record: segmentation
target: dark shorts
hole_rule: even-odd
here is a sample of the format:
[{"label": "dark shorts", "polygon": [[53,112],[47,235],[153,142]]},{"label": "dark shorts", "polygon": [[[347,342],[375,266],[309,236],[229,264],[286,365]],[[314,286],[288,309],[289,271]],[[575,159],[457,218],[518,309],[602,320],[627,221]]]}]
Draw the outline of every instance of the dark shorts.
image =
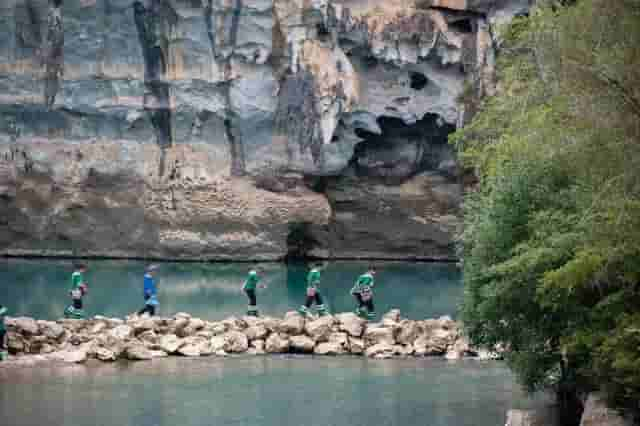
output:
[{"label": "dark shorts", "polygon": [[354,293],[354,297],[357,299],[359,308],[366,307],[369,312],[374,312],[373,296],[371,295],[368,299],[362,297],[362,294],[358,293]]},{"label": "dark shorts", "polygon": [[7,330],[0,330],[0,348],[2,349],[6,349],[5,341],[6,331]]},{"label": "dark shorts", "polygon": [[313,296],[307,295],[306,298],[305,305],[308,309],[315,301],[316,305],[323,305],[323,300],[319,291],[316,290],[315,294]]},{"label": "dark shorts", "polygon": [[257,306],[256,291],[254,290],[244,290],[249,300],[249,305],[253,306]]}]

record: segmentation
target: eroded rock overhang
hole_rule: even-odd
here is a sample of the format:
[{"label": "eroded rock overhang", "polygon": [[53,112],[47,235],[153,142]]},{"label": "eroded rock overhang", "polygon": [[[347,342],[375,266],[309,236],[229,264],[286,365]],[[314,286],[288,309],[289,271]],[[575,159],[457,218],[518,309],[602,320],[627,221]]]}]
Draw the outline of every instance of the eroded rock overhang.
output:
[{"label": "eroded rock overhang", "polygon": [[[451,255],[453,235],[458,222],[460,187],[454,159],[443,138],[465,119],[465,111],[456,100],[469,83],[480,94],[491,92],[497,25],[528,8],[527,0],[465,1],[427,1],[161,0],[7,0],[0,5],[0,68],[0,211],[2,218],[0,245],[9,254],[68,254],[192,258],[279,258],[288,252],[293,230],[305,229],[303,237],[317,255],[445,258]],[[373,225],[367,230],[356,225],[371,218]],[[413,236],[401,244],[394,234]],[[366,241],[381,241],[373,249]]]}]

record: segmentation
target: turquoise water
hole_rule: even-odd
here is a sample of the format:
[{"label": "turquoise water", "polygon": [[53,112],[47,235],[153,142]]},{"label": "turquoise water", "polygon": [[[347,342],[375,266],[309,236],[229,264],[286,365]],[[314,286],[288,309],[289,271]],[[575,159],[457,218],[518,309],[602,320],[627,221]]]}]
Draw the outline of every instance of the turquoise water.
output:
[{"label": "turquoise water", "polygon": [[495,426],[504,424],[506,411],[511,408],[527,408],[544,404],[542,400],[526,399],[502,363],[466,361],[452,363],[437,359],[372,360],[348,357],[267,357],[189,359],[177,358],[115,365],[46,367],[36,369],[0,370],[0,411],[3,425],[12,426],[210,426],[236,425],[261,426]]},{"label": "turquoise water", "polygon": [[[159,283],[160,315],[168,315],[183,311],[205,319],[215,319],[244,314],[247,302],[240,288],[250,265],[239,263],[161,263],[157,275]],[[452,264],[390,262],[376,263],[378,270],[375,293],[376,310],[383,313],[392,308],[399,308],[406,317],[417,319],[447,315],[455,316],[462,292],[461,276],[458,268]],[[69,302],[68,290],[70,286],[71,260],[30,260],[2,259],[0,263],[0,303],[8,306],[13,316],[24,315],[47,319],[56,319],[62,316],[63,309]],[[133,261],[88,261],[89,269],[86,275],[91,290],[85,300],[85,309],[90,316],[97,314],[122,317],[142,307],[142,279],[145,263]],[[260,265],[264,270],[263,279],[268,289],[258,290],[258,305],[263,314],[280,315],[299,306],[304,300],[306,267],[301,264],[264,263]],[[360,262],[333,262],[323,271],[322,294],[333,312],[353,310],[355,304],[349,291],[358,275],[366,270],[367,264]]]}]

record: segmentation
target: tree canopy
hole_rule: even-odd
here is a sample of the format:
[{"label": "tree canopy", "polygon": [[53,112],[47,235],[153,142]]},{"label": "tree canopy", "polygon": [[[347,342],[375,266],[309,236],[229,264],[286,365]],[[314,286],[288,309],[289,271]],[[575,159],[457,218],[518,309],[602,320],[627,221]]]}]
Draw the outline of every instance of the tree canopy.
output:
[{"label": "tree canopy", "polygon": [[465,165],[474,169],[480,183],[465,196],[465,228],[460,244],[464,267],[465,294],[463,316],[470,338],[477,344],[494,345],[500,343],[508,349],[507,360],[525,386],[532,390],[548,386],[576,392],[602,388],[620,405],[640,407],[640,175],[640,0],[579,0],[569,6],[554,2],[534,8],[529,16],[515,19],[502,33],[504,38],[498,62],[498,94],[483,101],[471,123],[451,136]]}]

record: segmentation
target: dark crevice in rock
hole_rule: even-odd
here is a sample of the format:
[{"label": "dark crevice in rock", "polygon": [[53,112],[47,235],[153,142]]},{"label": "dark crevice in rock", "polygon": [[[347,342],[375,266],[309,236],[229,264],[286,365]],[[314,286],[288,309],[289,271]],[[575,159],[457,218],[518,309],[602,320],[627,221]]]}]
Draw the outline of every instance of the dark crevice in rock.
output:
[{"label": "dark crevice in rock", "polygon": [[[287,151],[290,162],[294,156],[294,147],[298,145],[301,155],[309,149],[315,164],[322,165],[322,135],[319,127],[320,115],[316,109],[315,84],[314,76],[307,70],[302,70],[295,74],[290,73],[285,76],[280,86],[280,91],[278,99],[278,106],[275,117],[275,128],[276,134],[285,135],[287,142]],[[297,143],[288,143],[292,141]]]},{"label": "dark crevice in rock", "polygon": [[213,24],[213,0],[207,0],[205,4],[203,13],[206,27],[211,49],[211,51],[213,58],[217,58],[216,43],[216,37],[215,30]]},{"label": "dark crevice in rock", "polygon": [[[239,23],[244,5],[242,0],[236,0],[230,12],[226,7],[218,16],[214,15],[213,0],[207,0],[203,13],[213,58],[223,71],[223,75],[225,82],[224,89],[225,111],[225,118],[223,122],[226,136],[230,148],[231,162],[231,175],[236,176],[244,175],[246,167],[244,147],[242,141],[241,131],[238,125],[233,122],[238,120],[234,114],[231,100],[232,74],[232,59],[237,42]],[[215,24],[220,24],[222,31],[218,31]]]},{"label": "dark crevice in rock", "polygon": [[43,59],[45,69],[44,102],[49,109],[54,104],[56,96],[58,92],[61,78],[63,73],[63,56],[64,34],[62,15],[62,0],[49,0],[49,6],[47,20],[47,35]]},{"label": "dark crevice in rock", "polygon": [[454,9],[449,8],[440,6],[435,6],[420,4],[425,2],[418,1],[416,4],[417,9],[422,10],[430,10],[439,11],[446,15],[464,15],[476,18],[486,18],[487,14],[485,11],[477,10],[472,10],[468,9],[464,10]]},{"label": "dark crevice in rock", "polygon": [[471,19],[467,18],[463,18],[465,19],[454,20],[451,22],[449,22],[449,27],[454,30],[461,33],[469,34],[474,32],[474,24]]},{"label": "dark crevice in rock", "polygon": [[[22,4],[18,3],[15,10],[16,34],[17,47],[18,47],[22,50],[34,50],[39,49],[42,44],[43,38],[41,27],[41,17],[37,8],[32,1],[28,0]],[[21,52],[26,54],[28,52]]]},{"label": "dark crevice in rock", "polygon": [[235,176],[243,175],[245,171],[245,159],[240,130],[238,126],[234,126],[232,118],[234,115],[231,100],[231,81],[230,81],[232,69],[231,60],[237,41],[237,36],[240,17],[243,6],[242,0],[237,0],[231,14],[231,24],[229,30],[229,34],[228,45],[231,50],[226,59],[224,72],[227,83],[225,95],[226,115],[224,122],[226,135],[230,145],[230,152],[232,160],[231,167],[231,174]]},{"label": "dark crevice in rock", "polygon": [[231,116],[234,114],[230,111],[227,111],[228,116],[224,120],[225,133],[230,145],[231,165],[231,174],[234,176],[242,176],[245,172],[245,163],[244,148],[241,141],[240,129],[232,125]]},{"label": "dark crevice in rock", "polygon": [[382,116],[376,120],[382,131],[379,135],[360,128],[355,129],[356,135],[365,140],[356,146],[351,164],[358,176],[382,179],[386,184],[398,184],[419,173],[426,171],[436,171],[446,175],[456,175],[456,165],[454,155],[451,148],[448,144],[448,135],[455,130],[455,126],[444,122],[438,115],[428,113],[420,120],[412,124],[406,124],[403,120],[394,117]]},{"label": "dark crevice in rock", "polygon": [[417,72],[409,72],[410,83],[410,87],[415,90],[421,90],[425,88],[428,83],[428,79],[427,78],[424,74]]},{"label": "dark crevice in rock", "polygon": [[144,76],[145,91],[144,96],[144,108],[148,114],[154,130],[156,142],[161,149],[161,155],[159,165],[159,176],[163,176],[165,171],[166,149],[172,145],[173,137],[171,124],[172,114],[170,103],[170,87],[165,78],[167,72],[168,40],[166,34],[167,26],[174,26],[178,18],[176,13],[166,0],[150,0],[150,7],[145,7],[141,0],[136,0],[133,4],[134,18],[141,47],[143,52],[145,69]]}]

